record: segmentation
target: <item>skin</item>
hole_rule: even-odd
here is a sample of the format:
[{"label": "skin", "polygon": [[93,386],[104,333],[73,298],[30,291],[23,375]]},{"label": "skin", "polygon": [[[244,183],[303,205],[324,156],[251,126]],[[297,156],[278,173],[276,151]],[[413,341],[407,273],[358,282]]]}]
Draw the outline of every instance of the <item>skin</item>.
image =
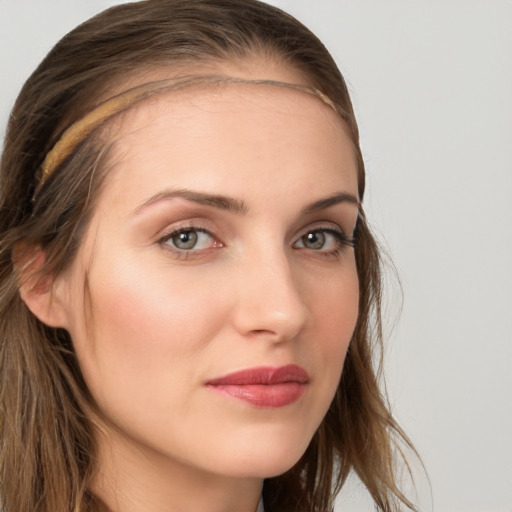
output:
[{"label": "skin", "polygon": [[[300,459],[333,399],[358,314],[358,282],[353,249],[327,230],[335,230],[349,240],[357,219],[357,173],[353,149],[342,120],[320,100],[306,93],[264,85],[228,85],[158,95],[120,117],[107,135],[114,141],[110,173],[77,257],[68,270],[54,281],[47,319],[69,331],[87,384],[105,420],[105,428],[97,432],[99,467],[92,489],[113,512],[255,511],[264,478],[282,474]],[[208,380],[244,369],[263,366],[277,367],[291,363],[303,367],[310,377],[305,392],[296,402],[279,408],[259,407],[215,392],[205,385]],[[184,190],[231,198],[240,211],[228,210],[181,197],[156,198]],[[176,247],[175,229],[187,229],[200,237],[191,251]],[[342,193],[355,198],[306,213],[311,204]],[[316,232],[324,244],[310,246],[307,235]],[[288,72],[271,78],[289,80]]]}]

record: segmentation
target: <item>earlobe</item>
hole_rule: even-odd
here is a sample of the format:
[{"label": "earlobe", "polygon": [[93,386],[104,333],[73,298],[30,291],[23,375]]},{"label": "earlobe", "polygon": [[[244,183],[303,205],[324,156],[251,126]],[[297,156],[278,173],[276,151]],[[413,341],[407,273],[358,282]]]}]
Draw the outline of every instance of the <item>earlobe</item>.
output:
[{"label": "earlobe", "polygon": [[44,250],[39,246],[28,247],[24,244],[18,244],[14,252],[13,260],[18,276],[19,290],[20,296],[24,303],[39,320],[50,327],[66,327],[66,317],[64,305],[55,286],[54,279],[49,275],[42,271],[46,260],[46,256]]}]

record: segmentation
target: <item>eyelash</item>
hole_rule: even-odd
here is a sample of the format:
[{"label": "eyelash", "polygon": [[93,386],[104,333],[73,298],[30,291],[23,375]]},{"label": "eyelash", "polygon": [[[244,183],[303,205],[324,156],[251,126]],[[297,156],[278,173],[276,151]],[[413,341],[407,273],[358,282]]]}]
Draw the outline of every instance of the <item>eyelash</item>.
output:
[{"label": "eyelash", "polygon": [[[182,234],[189,233],[202,233],[208,235],[213,240],[217,240],[215,236],[207,228],[196,225],[188,225],[173,229],[158,240],[158,243],[167,250],[172,252],[178,259],[187,259],[195,256],[199,256],[204,251],[209,249],[223,247],[222,242],[215,242],[214,246],[204,249],[181,249],[174,247],[167,243],[174,238]],[[346,235],[342,230],[326,227],[319,227],[306,230],[294,243],[293,246],[300,242],[304,243],[303,241],[306,236],[321,233],[330,235],[334,237],[336,242],[336,249],[327,251],[310,249],[312,252],[321,257],[338,257],[344,248],[349,247],[355,247],[355,238]],[[307,247],[294,247],[297,249],[309,250]]]},{"label": "eyelash", "polygon": [[[347,235],[342,230],[326,227],[319,227],[306,230],[303,235],[298,238],[294,245],[303,240],[306,236],[319,233],[328,234],[334,237],[336,242],[336,249],[328,251],[322,250],[312,250],[316,255],[327,258],[338,257],[343,250],[348,247],[355,248],[355,238]],[[305,247],[303,248],[307,250],[309,248]]]},{"label": "eyelash", "polygon": [[[173,253],[178,259],[182,259],[184,260],[195,256],[199,256],[199,253],[209,249],[189,249],[191,250],[180,249],[167,243],[168,242],[181,234],[189,233],[193,232],[207,234],[212,240],[216,240],[216,237],[207,228],[196,225],[188,225],[173,229],[157,241],[164,249]],[[222,242],[215,242],[213,249],[214,248],[223,247]]]}]

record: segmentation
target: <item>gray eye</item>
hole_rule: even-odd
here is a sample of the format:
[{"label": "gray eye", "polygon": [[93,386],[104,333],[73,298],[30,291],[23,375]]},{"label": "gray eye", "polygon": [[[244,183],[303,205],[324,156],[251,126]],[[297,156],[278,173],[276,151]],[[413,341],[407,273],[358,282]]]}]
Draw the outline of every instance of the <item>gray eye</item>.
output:
[{"label": "gray eye", "polygon": [[351,241],[340,232],[330,228],[321,228],[319,229],[313,229],[302,236],[295,242],[294,247],[296,248],[319,252],[335,252],[342,244],[352,245]]},{"label": "gray eye", "polygon": [[182,228],[175,231],[160,241],[164,244],[170,246],[170,248],[180,251],[194,251],[206,249],[213,247],[219,246],[214,237],[210,233],[205,230],[200,228],[191,227],[189,228]]},{"label": "gray eye", "polygon": [[303,247],[314,250],[319,250],[325,247],[326,237],[324,233],[320,231],[315,231],[317,232],[312,232],[308,233],[301,238],[302,243]]},{"label": "gray eye", "polygon": [[175,247],[181,250],[190,250],[194,248],[197,243],[198,239],[198,235],[197,231],[191,230],[190,231],[186,231],[178,233],[171,238],[171,241]]}]

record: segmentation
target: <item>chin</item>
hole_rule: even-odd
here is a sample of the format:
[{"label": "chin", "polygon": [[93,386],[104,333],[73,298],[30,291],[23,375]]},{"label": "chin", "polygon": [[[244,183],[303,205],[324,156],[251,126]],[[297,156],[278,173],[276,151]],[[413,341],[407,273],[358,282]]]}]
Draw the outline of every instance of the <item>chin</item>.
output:
[{"label": "chin", "polygon": [[223,473],[241,477],[249,477],[268,478],[280,475],[291,469],[302,457],[308,448],[321,422],[321,417],[316,420],[311,416],[306,421],[302,418],[291,415],[286,421],[259,421],[237,428],[225,430],[216,438],[217,442],[214,450],[216,454],[211,460],[225,467]]},{"label": "chin", "polygon": [[225,457],[224,461],[227,467],[224,468],[224,472],[230,474],[235,477],[246,478],[260,478],[264,479],[278,476],[286,472],[294,466],[301,458],[308,447],[309,443],[299,443],[282,442],[278,445],[268,444],[262,447],[261,443],[254,443],[250,450],[245,449],[233,454],[233,457]]}]

